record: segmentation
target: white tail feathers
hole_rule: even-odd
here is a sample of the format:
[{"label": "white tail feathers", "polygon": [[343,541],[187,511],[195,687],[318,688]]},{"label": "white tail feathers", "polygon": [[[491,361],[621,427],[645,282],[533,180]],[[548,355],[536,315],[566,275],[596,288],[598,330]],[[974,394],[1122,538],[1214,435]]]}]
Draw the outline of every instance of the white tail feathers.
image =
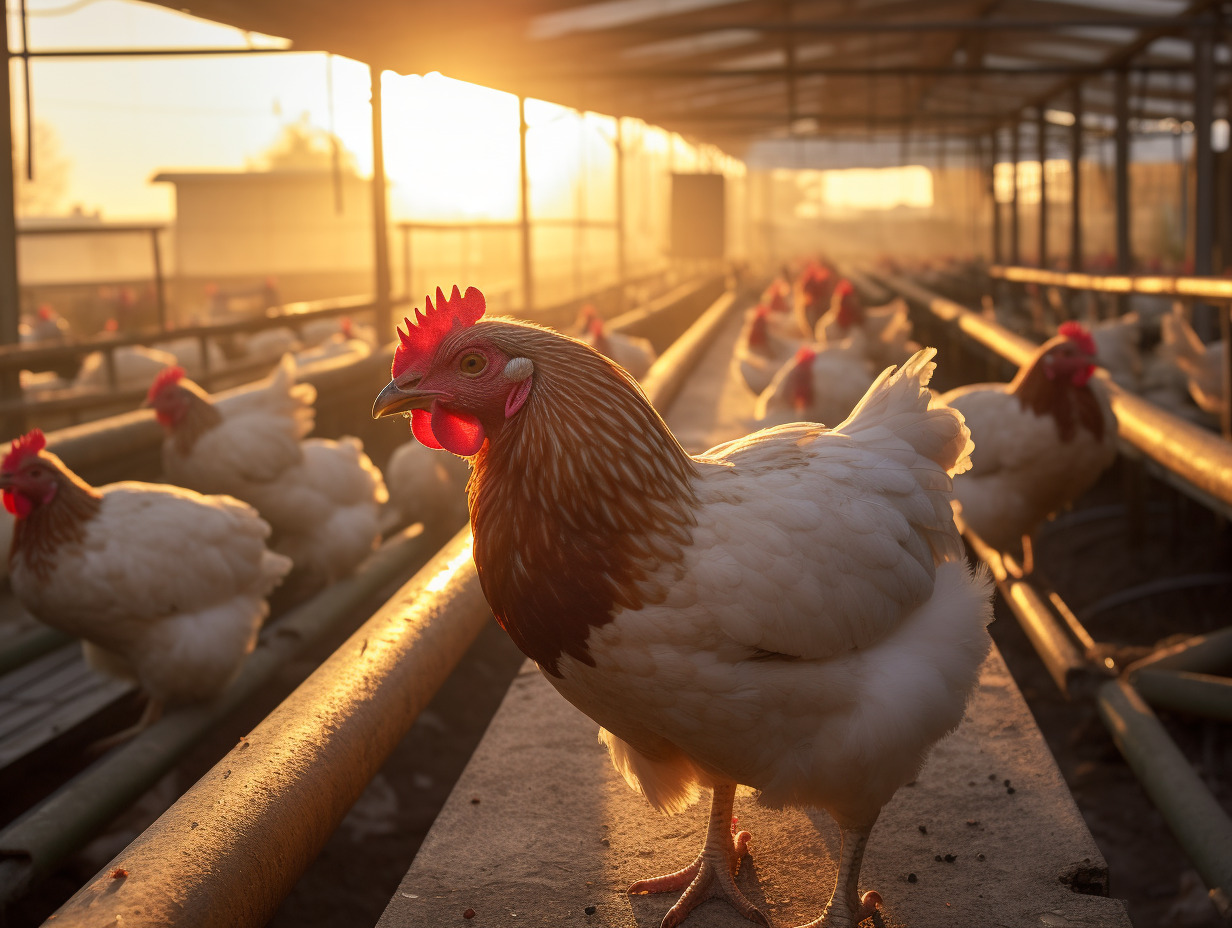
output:
[{"label": "white tail feathers", "polygon": [[971,467],[970,454],[974,446],[961,413],[937,402],[927,387],[936,366],[932,360],[937,349],[926,348],[916,352],[898,371],[891,367],[884,370],[849,416],[835,431],[858,437],[863,433],[884,428],[910,445],[915,454],[930,460],[951,476],[967,471]]}]

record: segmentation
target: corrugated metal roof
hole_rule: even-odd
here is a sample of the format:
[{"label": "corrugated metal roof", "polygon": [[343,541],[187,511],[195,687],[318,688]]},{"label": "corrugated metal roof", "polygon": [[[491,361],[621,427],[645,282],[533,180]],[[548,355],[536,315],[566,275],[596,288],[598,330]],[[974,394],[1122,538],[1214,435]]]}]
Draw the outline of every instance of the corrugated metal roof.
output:
[{"label": "corrugated metal roof", "polygon": [[[442,72],[456,78],[611,115],[632,115],[743,155],[753,142],[807,136],[835,144],[858,145],[873,137],[986,134],[1025,111],[1070,108],[1072,86],[1082,81],[1088,113],[1110,112],[1115,69],[1149,67],[1149,79],[1134,75],[1135,102],[1145,117],[1191,118],[1191,37],[1196,29],[1213,30],[1221,5],[1217,0],[661,0],[430,0],[180,0],[160,4],[237,27],[287,38],[299,49],[330,51],[402,73]],[[1221,87],[1226,85],[1228,56],[1219,56]]]}]

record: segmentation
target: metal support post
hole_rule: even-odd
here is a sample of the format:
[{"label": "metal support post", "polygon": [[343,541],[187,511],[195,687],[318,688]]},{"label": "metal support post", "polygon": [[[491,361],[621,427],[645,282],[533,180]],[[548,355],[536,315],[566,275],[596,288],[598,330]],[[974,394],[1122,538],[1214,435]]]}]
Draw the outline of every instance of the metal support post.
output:
[{"label": "metal support post", "polygon": [[627,262],[625,237],[626,231],[625,188],[624,179],[624,148],[622,134],[623,119],[617,115],[616,119],[614,143],[615,179],[615,245],[618,303],[617,312],[624,312],[627,307],[625,287],[627,278]]},{"label": "metal support post", "polygon": [[1037,250],[1037,261],[1040,268],[1049,268],[1048,249],[1048,207],[1046,173],[1047,149],[1047,124],[1044,107],[1040,106],[1037,113],[1037,146],[1039,165],[1038,245]]},{"label": "metal support post", "polygon": [[997,198],[996,181],[996,167],[999,154],[998,134],[995,129],[990,136],[990,156],[988,182],[991,200],[992,264],[997,265],[1003,264],[1002,232],[1000,218],[1000,206]]},{"label": "metal support post", "polygon": [[1081,84],[1076,84],[1073,89],[1073,122],[1071,130],[1071,149],[1070,156],[1071,178],[1071,234],[1069,270],[1074,273],[1081,273],[1083,265],[1083,258],[1081,165],[1083,148],[1083,130],[1082,93]]},{"label": "metal support post", "polygon": [[1132,265],[1130,234],[1130,208],[1129,170],[1130,154],[1129,121],[1129,81],[1127,69],[1116,72],[1115,87],[1115,224],[1116,266],[1118,273],[1125,274],[1130,272]]},{"label": "metal support post", "polygon": [[373,170],[372,184],[373,236],[375,276],[375,326],[380,339],[392,337],[391,284],[387,216],[387,184],[384,161],[381,78],[381,70],[375,66],[370,66],[371,102],[372,110]]},{"label": "metal support post", "polygon": [[525,109],[526,98],[519,95],[519,143],[520,165],[520,189],[522,256],[523,312],[530,313],[534,306],[534,289],[529,194],[529,180],[527,158],[527,136],[528,128]]},{"label": "metal support post", "polygon": [[[12,135],[12,104],[8,55],[0,80],[0,91],[5,105],[0,134],[0,173],[6,180],[0,184],[0,344],[17,344],[19,340],[20,294],[18,281],[16,215]],[[21,399],[19,373],[16,368],[0,369],[0,400],[17,401]],[[0,440],[14,438],[24,430],[23,416],[13,415],[0,422]],[[4,21],[0,26],[0,37],[4,38],[6,52],[8,48],[8,17],[0,17]]]},{"label": "metal support post", "polygon": [[1011,182],[1010,220],[1009,263],[1016,267],[1021,265],[1019,238],[1019,173],[1021,120],[1017,115],[1012,126],[1010,144]]}]

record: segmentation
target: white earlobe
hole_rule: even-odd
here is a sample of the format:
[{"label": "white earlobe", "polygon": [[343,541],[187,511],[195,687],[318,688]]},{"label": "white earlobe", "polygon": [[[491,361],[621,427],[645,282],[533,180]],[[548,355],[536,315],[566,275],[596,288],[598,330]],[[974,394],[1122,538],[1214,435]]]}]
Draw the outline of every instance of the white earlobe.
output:
[{"label": "white earlobe", "polygon": [[502,372],[503,377],[513,382],[521,382],[530,376],[533,371],[533,362],[528,358],[522,357],[518,357],[510,360],[504,368]]}]

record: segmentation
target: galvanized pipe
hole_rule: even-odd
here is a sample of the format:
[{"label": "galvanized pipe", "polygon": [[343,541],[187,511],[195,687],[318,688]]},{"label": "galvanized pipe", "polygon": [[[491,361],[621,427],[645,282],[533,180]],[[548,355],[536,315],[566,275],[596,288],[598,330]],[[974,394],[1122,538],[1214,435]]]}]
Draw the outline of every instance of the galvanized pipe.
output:
[{"label": "galvanized pipe", "polygon": [[1098,710],[1118,748],[1162,814],[1211,893],[1211,898],[1225,919],[1232,917],[1232,820],[1180,752],[1147,704],[1128,682],[1121,679],[1106,683],[1099,689]]},{"label": "galvanized pipe", "polygon": [[[461,530],[428,564],[248,736],[138,838],[108,864],[55,914],[56,925],[89,928],[101,924],[235,928],[264,925],[478,633],[490,613],[472,561],[470,528]],[[662,412],[679,389],[686,371],[671,371],[669,366],[695,363],[734,305],[732,294],[725,294],[656,363],[644,384],[647,397]]]},{"label": "galvanized pipe", "polygon": [[1130,676],[1147,668],[1165,669],[1198,673],[1208,673],[1225,672],[1232,667],[1232,628],[1226,628],[1215,632],[1194,636],[1170,646],[1158,649],[1148,656],[1132,664],[1127,670]]},{"label": "galvanized pipe", "polygon": [[1040,656],[1057,686],[1067,698],[1076,695],[1078,680],[1090,670],[1088,663],[1049,609],[1044,599],[1028,581],[1012,574],[1003,555],[985,542],[962,521],[959,515],[954,520],[974,553],[990,567],[1002,596]]},{"label": "galvanized pipe", "polygon": [[1184,712],[1203,717],[1232,722],[1232,681],[1229,677],[1164,669],[1155,667],[1146,667],[1129,675],[1128,680],[1146,702],[1153,706]]},{"label": "galvanized pipe", "polygon": [[1232,301],[1232,280],[1220,278],[1153,275],[1101,275],[1084,273],[1051,271],[1041,269],[995,264],[987,269],[989,277],[1017,282],[1032,282],[1044,285],[1057,286],[1108,293],[1158,295],[1219,301]]},{"label": "galvanized pipe", "polygon": [[237,677],[215,701],[170,713],[122,747],[118,747],[0,832],[0,907],[20,895],[30,883],[46,873],[82,845],[168,771],[203,736],[250,701],[254,693],[281,672],[289,661],[348,619],[363,602],[407,572],[411,564],[422,563],[439,544],[443,533],[407,529],[383,546],[349,577],[337,582],[272,625]]}]

